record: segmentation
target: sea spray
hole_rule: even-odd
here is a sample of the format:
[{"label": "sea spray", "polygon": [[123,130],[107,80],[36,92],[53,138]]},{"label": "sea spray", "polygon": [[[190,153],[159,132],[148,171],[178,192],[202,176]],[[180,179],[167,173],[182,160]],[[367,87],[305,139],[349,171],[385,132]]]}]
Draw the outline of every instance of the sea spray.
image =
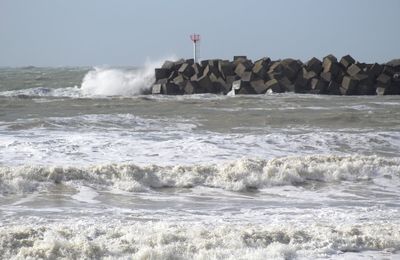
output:
[{"label": "sea spray", "polygon": [[[132,70],[124,69],[94,67],[94,69],[88,72],[82,80],[81,89],[83,95],[88,96],[130,96],[143,94],[149,91],[155,79],[154,74],[154,70],[156,67],[160,67],[165,59],[162,59],[157,61],[146,61],[144,67]],[[174,60],[177,58],[171,57],[167,60]]]}]

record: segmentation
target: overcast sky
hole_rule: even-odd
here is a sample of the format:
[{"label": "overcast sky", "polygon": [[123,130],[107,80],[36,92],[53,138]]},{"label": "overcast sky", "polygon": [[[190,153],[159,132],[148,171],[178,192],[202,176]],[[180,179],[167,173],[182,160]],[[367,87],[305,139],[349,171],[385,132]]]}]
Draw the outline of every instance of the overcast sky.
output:
[{"label": "overcast sky", "polygon": [[300,59],[304,61],[314,56],[321,58],[330,53],[340,57],[349,53],[358,60],[366,62],[384,62],[394,58],[400,58],[400,0],[281,0],[277,1],[261,0],[203,0],[199,1],[183,0],[60,0],[0,0],[0,66],[23,66],[126,65],[142,65],[146,59],[156,60],[172,55],[185,58],[192,58],[192,47],[189,36],[193,31],[202,35],[201,58],[222,58],[231,59],[233,55],[246,55],[253,59],[268,56],[274,59],[289,57]]}]

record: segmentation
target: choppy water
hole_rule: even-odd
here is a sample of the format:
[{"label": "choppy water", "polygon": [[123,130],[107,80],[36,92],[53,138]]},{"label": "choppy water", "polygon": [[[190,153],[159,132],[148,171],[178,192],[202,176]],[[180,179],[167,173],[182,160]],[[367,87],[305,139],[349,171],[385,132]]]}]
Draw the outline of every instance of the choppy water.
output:
[{"label": "choppy water", "polygon": [[396,96],[346,97],[290,94],[230,97],[213,95],[169,96],[137,95],[150,84],[152,67],[142,70],[131,69],[47,68],[0,69],[0,256],[4,259],[37,258],[176,259],[399,259],[400,253],[400,98]]}]

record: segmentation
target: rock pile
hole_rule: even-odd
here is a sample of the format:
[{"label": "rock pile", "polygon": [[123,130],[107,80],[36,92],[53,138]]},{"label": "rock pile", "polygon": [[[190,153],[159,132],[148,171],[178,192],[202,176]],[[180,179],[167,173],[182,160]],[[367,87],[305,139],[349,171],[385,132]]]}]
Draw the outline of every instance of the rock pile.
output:
[{"label": "rock pile", "polygon": [[385,64],[369,64],[357,62],[348,54],[339,60],[334,55],[327,55],[322,61],[314,57],[305,63],[290,58],[274,61],[266,57],[253,62],[245,56],[235,56],[233,61],[216,59],[210,60],[204,60],[200,63],[194,63],[193,59],[181,60],[175,62],[167,61],[159,68],[155,69],[155,76],[156,80],[152,87],[152,94],[159,94],[174,95],[204,93],[264,94],[268,92],[278,93],[287,92],[321,94],[340,95],[391,95],[400,94],[400,60],[393,60]]}]

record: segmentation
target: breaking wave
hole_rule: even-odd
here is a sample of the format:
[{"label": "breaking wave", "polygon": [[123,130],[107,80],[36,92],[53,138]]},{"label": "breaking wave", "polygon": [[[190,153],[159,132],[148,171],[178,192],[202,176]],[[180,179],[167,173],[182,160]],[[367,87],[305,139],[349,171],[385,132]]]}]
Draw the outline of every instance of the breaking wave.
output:
[{"label": "breaking wave", "polygon": [[112,69],[100,68],[96,67],[87,73],[83,79],[81,86],[82,93],[86,96],[130,96],[148,93],[155,79],[154,76],[154,69],[161,66],[164,60],[161,60],[153,62],[146,62],[143,68],[132,70]]},{"label": "breaking wave", "polygon": [[312,259],[343,254],[347,252],[359,252],[371,250],[381,250],[379,259],[383,259],[385,252],[389,255],[400,249],[400,232],[398,223],[342,224],[333,226],[321,223],[308,226],[288,224],[276,226],[272,225],[234,224],[225,224],[151,222],[134,222],[122,223],[109,219],[101,224],[85,219],[81,219],[61,224],[49,223],[45,225],[41,224],[25,224],[13,226],[0,227],[0,254],[5,258],[27,259],[25,258],[44,259],[64,258],[69,259],[294,259],[298,258],[307,259]]},{"label": "breaking wave", "polygon": [[180,188],[188,188],[199,186],[218,188],[234,191],[241,191],[266,188],[273,186],[288,185],[302,185],[312,181],[325,183],[343,181],[366,181],[381,177],[390,178],[398,178],[400,171],[400,162],[398,158],[386,158],[374,156],[341,156],[329,155],[327,156],[310,156],[288,157],[266,160],[242,159],[225,164],[160,166],[155,165],[141,166],[133,164],[113,164],[84,167],[66,167],[32,166],[0,167],[0,190],[2,195],[21,193],[27,193],[48,188],[59,183],[66,185],[83,185],[92,187],[96,189],[117,189],[130,192],[144,192],[150,189],[167,187]]}]

